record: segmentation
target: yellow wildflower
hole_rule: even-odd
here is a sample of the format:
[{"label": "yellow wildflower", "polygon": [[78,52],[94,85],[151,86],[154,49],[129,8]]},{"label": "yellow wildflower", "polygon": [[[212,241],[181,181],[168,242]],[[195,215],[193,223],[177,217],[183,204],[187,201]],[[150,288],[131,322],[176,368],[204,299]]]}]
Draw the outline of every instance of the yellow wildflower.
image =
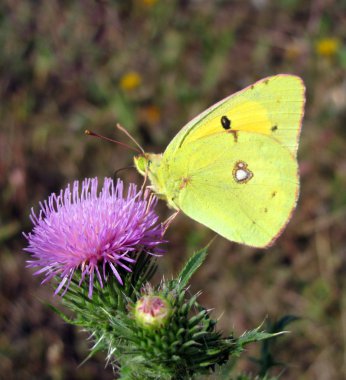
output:
[{"label": "yellow wildflower", "polygon": [[323,38],[317,41],[316,45],[315,46],[316,53],[322,56],[329,57],[334,56],[337,52],[340,46],[340,40],[336,38],[332,37],[328,37],[330,38]]},{"label": "yellow wildflower", "polygon": [[129,71],[122,76],[120,80],[120,86],[123,90],[128,91],[134,90],[135,89],[139,87],[142,81],[140,74],[135,71]]}]

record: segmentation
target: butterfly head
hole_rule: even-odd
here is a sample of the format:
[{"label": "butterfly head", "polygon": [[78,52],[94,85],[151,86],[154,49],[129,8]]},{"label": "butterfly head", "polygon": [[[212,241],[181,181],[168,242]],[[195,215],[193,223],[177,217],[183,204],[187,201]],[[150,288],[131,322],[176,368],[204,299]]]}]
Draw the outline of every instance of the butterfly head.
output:
[{"label": "butterfly head", "polygon": [[149,162],[148,154],[145,153],[134,157],[134,163],[136,168],[141,175],[146,176],[144,175],[148,172],[149,166],[148,164]]},{"label": "butterfly head", "polygon": [[162,156],[161,154],[147,153],[143,153],[139,155],[134,157],[134,160],[135,166],[139,173],[143,175],[144,176],[148,176],[151,182],[153,183],[157,182],[157,175],[159,167],[161,162]]}]

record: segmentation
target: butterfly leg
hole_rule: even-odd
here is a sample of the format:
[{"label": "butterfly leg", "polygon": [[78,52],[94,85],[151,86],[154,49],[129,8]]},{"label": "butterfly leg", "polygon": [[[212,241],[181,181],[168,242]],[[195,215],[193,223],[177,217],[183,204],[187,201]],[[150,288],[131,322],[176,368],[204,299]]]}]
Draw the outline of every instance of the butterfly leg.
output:
[{"label": "butterfly leg", "polygon": [[149,196],[149,201],[148,199],[146,210],[145,215],[148,213],[151,208],[152,203],[155,196],[155,193],[151,192]]},{"label": "butterfly leg", "polygon": [[143,195],[144,191],[148,177],[148,172],[146,169],[143,182],[141,188],[140,193],[142,193]]},{"label": "butterfly leg", "polygon": [[175,212],[162,223],[163,228],[164,228],[163,232],[163,236],[165,234],[168,228],[178,214],[179,214],[180,210],[178,210]]}]

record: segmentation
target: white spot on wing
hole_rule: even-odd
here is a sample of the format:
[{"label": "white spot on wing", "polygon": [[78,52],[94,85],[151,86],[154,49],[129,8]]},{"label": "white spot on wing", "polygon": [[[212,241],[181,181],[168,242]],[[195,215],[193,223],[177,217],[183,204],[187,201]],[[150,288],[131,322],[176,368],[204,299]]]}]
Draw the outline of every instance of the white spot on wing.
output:
[{"label": "white spot on wing", "polygon": [[248,178],[249,176],[249,172],[246,171],[242,169],[237,169],[239,170],[236,170],[235,174],[236,178],[238,181],[242,181]]},{"label": "white spot on wing", "polygon": [[232,170],[234,180],[238,183],[241,184],[248,182],[253,176],[253,172],[249,169],[248,168],[248,164],[243,161],[237,161],[234,166],[233,171]]}]

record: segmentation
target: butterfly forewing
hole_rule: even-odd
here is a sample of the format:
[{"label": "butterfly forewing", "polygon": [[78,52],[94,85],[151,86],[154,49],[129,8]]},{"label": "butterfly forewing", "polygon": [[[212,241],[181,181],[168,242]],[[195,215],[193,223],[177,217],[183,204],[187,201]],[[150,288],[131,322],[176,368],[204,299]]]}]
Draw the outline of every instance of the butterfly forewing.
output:
[{"label": "butterfly forewing", "polygon": [[227,117],[231,123],[231,129],[251,131],[269,136],[288,148],[292,154],[296,155],[305,102],[305,88],[301,78],[291,75],[282,74],[263,79],[248,87],[218,102],[189,122],[176,136],[166,150],[172,153],[184,145],[207,136],[222,132],[222,118]]}]

